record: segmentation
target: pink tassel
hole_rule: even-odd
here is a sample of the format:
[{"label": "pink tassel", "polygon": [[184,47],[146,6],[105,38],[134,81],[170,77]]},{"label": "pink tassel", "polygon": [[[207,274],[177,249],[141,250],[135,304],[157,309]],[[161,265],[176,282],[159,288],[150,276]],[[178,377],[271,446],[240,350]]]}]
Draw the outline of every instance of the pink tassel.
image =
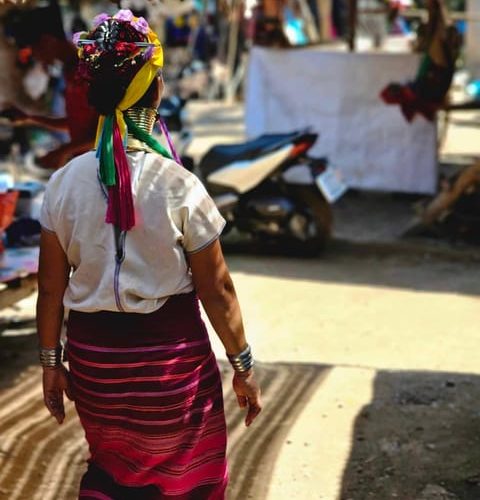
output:
[{"label": "pink tassel", "polygon": [[116,185],[109,188],[108,204],[106,218],[106,222],[114,224],[122,231],[129,231],[135,224],[135,215],[129,165],[118,125],[115,121],[113,128],[113,145],[114,159],[116,170]]},{"label": "pink tassel", "polygon": [[160,117],[159,120],[160,127],[162,131],[162,132],[166,139],[171,153],[173,157],[173,158],[178,164],[183,166],[183,163],[175,148],[175,147],[167,126],[164,120]]}]

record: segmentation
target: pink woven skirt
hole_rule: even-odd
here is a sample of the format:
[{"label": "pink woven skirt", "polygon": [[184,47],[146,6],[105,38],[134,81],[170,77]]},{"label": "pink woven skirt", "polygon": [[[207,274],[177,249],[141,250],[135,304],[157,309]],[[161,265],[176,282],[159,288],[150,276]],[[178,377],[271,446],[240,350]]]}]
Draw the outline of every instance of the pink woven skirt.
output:
[{"label": "pink woven skirt", "polygon": [[226,452],[226,430],[220,374],[199,309],[198,301],[194,293],[171,297],[163,307],[151,314],[118,313],[114,312],[83,313],[71,311],[67,331],[67,354],[70,367],[75,404],[90,448],[89,467],[81,482],[79,499],[121,500],[136,499],[148,500],[167,499],[215,500],[224,498],[227,481]]}]

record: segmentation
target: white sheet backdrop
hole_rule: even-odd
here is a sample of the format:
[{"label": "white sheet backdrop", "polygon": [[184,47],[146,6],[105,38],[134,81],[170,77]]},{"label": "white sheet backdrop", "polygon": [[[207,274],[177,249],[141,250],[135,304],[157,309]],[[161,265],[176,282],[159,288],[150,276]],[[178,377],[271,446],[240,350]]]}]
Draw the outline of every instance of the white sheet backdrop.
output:
[{"label": "white sheet backdrop", "polygon": [[386,106],[379,97],[379,91],[391,81],[405,82],[415,74],[418,64],[418,56],[404,53],[347,53],[315,48],[311,49],[281,50],[256,48],[251,51],[247,79],[246,104],[246,127],[248,136],[253,137],[265,133],[286,132],[311,125],[320,136],[311,152],[314,156],[328,156],[333,164],[341,169],[349,186],[364,189],[431,194],[435,192],[437,177],[436,126],[418,115],[410,125],[406,122],[397,106]]}]

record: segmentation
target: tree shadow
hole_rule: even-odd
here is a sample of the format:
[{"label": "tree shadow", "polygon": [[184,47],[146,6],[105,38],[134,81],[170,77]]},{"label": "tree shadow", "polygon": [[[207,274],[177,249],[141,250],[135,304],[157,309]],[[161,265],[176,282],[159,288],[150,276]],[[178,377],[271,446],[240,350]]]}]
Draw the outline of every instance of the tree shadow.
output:
[{"label": "tree shadow", "polygon": [[[236,409],[236,398],[230,397],[227,401],[226,411],[229,434],[229,443],[228,455],[230,474],[230,479],[227,496],[231,500],[256,499],[266,498],[272,479],[275,464],[288,433],[318,388],[328,376],[331,368],[325,365],[292,363],[277,363],[273,364],[257,363],[257,374],[262,390],[262,398],[264,402],[264,408],[258,423],[247,430],[243,426],[244,415]],[[224,379],[230,383],[230,367],[224,365]]]},{"label": "tree shadow", "polygon": [[[262,388],[265,405],[260,419],[249,430],[244,427],[245,413],[238,408],[237,399],[231,387],[231,368],[227,362],[220,362],[224,390],[225,410],[229,439],[228,457],[231,479],[227,496],[231,500],[266,498],[277,457],[288,433],[319,387],[328,376],[332,367],[316,364],[286,363],[257,363],[256,368],[257,378]],[[82,438],[83,431],[69,401],[66,406],[67,419],[60,429],[53,419],[48,418],[43,403],[40,389],[23,394],[23,400],[12,406],[12,411],[2,424],[5,435],[21,431],[22,438],[11,441],[7,449],[0,450],[5,456],[2,466],[8,467],[9,472],[0,479],[0,491],[6,495],[14,491],[18,484],[23,484],[21,492],[14,498],[33,498],[33,492],[48,491],[51,499],[73,500],[78,497],[78,485],[85,468],[86,444]],[[12,403],[8,390],[0,390],[0,396]],[[30,338],[25,337],[23,347],[30,349]],[[46,421],[38,427],[38,419],[44,417]],[[39,369],[35,384],[40,388]],[[41,454],[42,460],[33,459]],[[28,367],[23,375],[32,371]],[[37,424],[28,422],[37,419]]]},{"label": "tree shadow", "polygon": [[5,325],[0,325],[0,390],[8,388],[18,382],[19,377],[28,377],[30,373],[29,367],[37,369],[38,363],[38,340],[34,324],[31,320],[25,323],[14,325],[25,330],[27,332],[20,335],[9,335],[5,336],[3,332]]},{"label": "tree shadow", "polygon": [[480,415],[478,404],[480,396],[480,377],[475,375],[463,375],[441,372],[398,372],[380,371],[375,378],[373,400],[359,412],[355,422],[350,457],[344,471],[340,499],[369,500],[389,499],[404,500],[476,500],[480,499],[480,477],[478,465],[480,461],[479,433]]}]

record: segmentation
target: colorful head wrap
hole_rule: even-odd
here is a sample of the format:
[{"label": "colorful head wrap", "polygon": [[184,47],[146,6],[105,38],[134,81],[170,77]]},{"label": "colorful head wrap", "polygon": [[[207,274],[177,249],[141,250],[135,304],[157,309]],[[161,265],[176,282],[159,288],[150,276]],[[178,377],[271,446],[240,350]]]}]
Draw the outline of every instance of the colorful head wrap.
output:
[{"label": "colorful head wrap", "polygon": [[[123,112],[134,105],[145,93],[163,66],[163,51],[157,35],[153,32],[144,18],[134,16],[131,11],[123,9],[112,17],[106,14],[99,14],[94,20],[94,29],[90,32],[83,32],[74,34],[74,41],[79,48],[79,57],[82,65],[86,66],[86,73],[91,75],[108,60],[116,71],[134,75],[127,87],[123,96],[113,112],[107,115],[100,115],[98,123],[95,144],[96,154],[100,164],[100,178],[109,191],[106,222],[113,224],[122,231],[127,231],[135,225],[135,216],[129,168],[125,150],[128,130],[139,133],[134,123],[125,119]],[[159,153],[172,157],[158,144]],[[125,33],[133,34],[135,41],[131,41],[133,36],[125,37]],[[112,72],[112,79],[117,76]]]}]

